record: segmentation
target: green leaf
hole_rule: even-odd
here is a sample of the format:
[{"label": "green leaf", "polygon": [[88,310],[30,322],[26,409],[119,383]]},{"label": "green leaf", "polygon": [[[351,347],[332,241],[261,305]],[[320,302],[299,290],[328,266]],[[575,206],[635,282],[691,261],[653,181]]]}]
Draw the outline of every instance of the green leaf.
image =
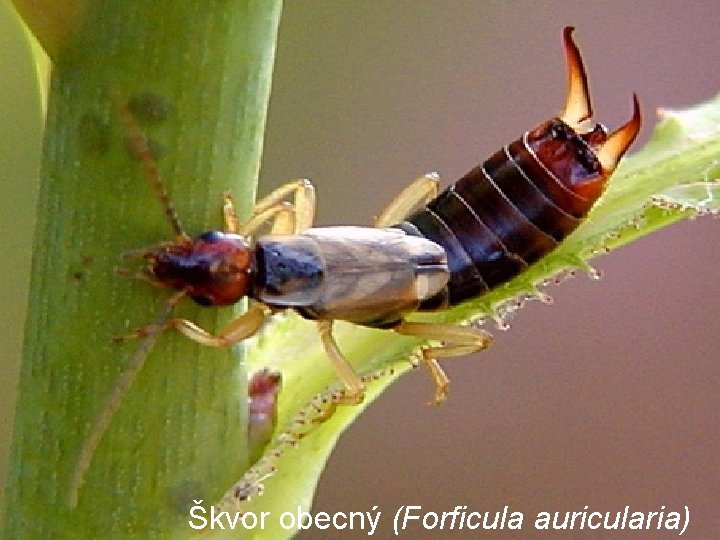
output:
[{"label": "green leaf", "polygon": [[[493,317],[500,322],[528,298],[543,296],[536,287],[566,272],[589,268],[588,260],[681,219],[716,212],[720,203],[720,169],[717,158],[720,154],[720,102],[719,98],[683,111],[664,111],[652,138],[643,149],[625,159],[614,175],[607,191],[586,220],[557,250],[508,283],[481,297],[444,312],[416,315],[413,319],[459,323],[482,317]],[[314,399],[328,387],[338,388],[336,378],[322,349],[313,324],[291,313],[271,326],[248,351],[248,370],[268,367],[279,370],[283,376],[283,391],[280,398],[278,434],[275,442],[239,485],[245,487],[263,479],[265,493],[240,504],[229,491],[221,506],[224,510],[250,512],[270,511],[275,518],[268,521],[266,530],[253,532],[254,539],[278,539],[292,534],[280,527],[277,517],[284,512],[298,512],[298,506],[308,510],[320,474],[339,436],[387,386],[410,368],[409,357],[420,342],[388,331],[374,330],[336,322],[335,339],[360,374],[376,374],[378,380],[370,383],[366,401],[360,406],[341,406],[329,420],[317,426],[306,423],[314,414]]]}]

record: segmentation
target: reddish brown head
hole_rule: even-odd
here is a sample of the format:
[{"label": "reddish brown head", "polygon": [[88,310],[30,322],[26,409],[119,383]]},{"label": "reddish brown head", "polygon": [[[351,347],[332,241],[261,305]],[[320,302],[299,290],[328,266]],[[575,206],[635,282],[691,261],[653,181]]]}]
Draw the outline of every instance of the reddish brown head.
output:
[{"label": "reddish brown head", "polygon": [[165,286],[184,291],[198,304],[204,306],[225,306],[234,304],[247,295],[251,287],[254,268],[253,252],[243,236],[211,230],[194,239],[182,239],[146,254],[145,257],[151,261],[149,273],[154,280]]},{"label": "reddish brown head", "polygon": [[636,137],[642,123],[637,97],[633,94],[633,113],[631,119],[621,127],[609,134],[604,126],[597,124],[589,130],[583,130],[584,125],[592,115],[586,75],[579,51],[572,38],[573,27],[566,27],[563,34],[568,66],[568,90],[564,112],[558,117],[545,122],[527,134],[527,144],[545,168],[553,174],[559,184],[556,189],[566,193],[558,193],[558,197],[564,200],[567,211],[578,217],[584,216],[603,191],[608,179],[618,163]]}]

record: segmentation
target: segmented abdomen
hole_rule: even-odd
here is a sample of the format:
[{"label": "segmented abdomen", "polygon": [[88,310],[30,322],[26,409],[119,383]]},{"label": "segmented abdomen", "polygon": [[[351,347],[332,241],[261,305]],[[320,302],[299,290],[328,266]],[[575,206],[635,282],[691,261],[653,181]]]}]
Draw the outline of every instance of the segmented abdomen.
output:
[{"label": "segmented abdomen", "polygon": [[[534,151],[557,134],[554,128],[568,128],[556,118],[506,146],[444,191],[424,208],[397,226],[412,234],[419,234],[441,245],[446,251],[451,274],[447,292],[447,304],[452,305],[477,296],[509,280],[552,250],[577,227],[592,203],[569,190]],[[564,162],[569,168],[595,168],[594,155],[586,164],[580,154]]]}]

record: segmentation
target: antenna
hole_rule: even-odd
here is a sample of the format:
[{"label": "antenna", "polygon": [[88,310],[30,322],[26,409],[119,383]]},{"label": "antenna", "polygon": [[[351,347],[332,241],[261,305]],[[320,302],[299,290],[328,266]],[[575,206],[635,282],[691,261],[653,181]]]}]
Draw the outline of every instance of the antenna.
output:
[{"label": "antenna", "polygon": [[112,391],[105,405],[93,422],[89,435],[84,442],[71,478],[68,499],[69,506],[74,509],[77,505],[80,489],[84,483],[85,477],[96,451],[114,415],[117,411],[125,394],[130,387],[143,366],[158,337],[165,327],[165,323],[176,303],[186,294],[182,291],[177,293],[168,299],[151,324],[147,326],[147,333],[131,358]]},{"label": "antenna", "polygon": [[113,100],[117,114],[127,133],[126,138],[128,148],[137,160],[142,164],[144,171],[164,210],[167,218],[176,236],[187,237],[176,211],[170,199],[164,183],[157,166],[156,160],[147,137],[143,132],[132,113],[118,95],[114,95]]}]

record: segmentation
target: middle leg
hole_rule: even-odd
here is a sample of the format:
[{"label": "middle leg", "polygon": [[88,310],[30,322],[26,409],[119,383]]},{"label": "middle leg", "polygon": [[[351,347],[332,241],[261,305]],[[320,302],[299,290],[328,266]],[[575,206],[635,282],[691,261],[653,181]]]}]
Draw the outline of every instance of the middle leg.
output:
[{"label": "middle leg", "polygon": [[333,397],[333,403],[352,405],[361,403],[364,398],[365,387],[361,379],[349,363],[340,350],[332,335],[332,320],[322,320],[317,322],[318,330],[323,345],[332,365],[345,388],[341,395]]},{"label": "middle leg", "polygon": [[400,222],[411,214],[437,197],[439,190],[439,177],[434,173],[429,173],[417,179],[403,189],[382,211],[374,220],[374,227],[379,228],[388,227],[396,224]]}]

